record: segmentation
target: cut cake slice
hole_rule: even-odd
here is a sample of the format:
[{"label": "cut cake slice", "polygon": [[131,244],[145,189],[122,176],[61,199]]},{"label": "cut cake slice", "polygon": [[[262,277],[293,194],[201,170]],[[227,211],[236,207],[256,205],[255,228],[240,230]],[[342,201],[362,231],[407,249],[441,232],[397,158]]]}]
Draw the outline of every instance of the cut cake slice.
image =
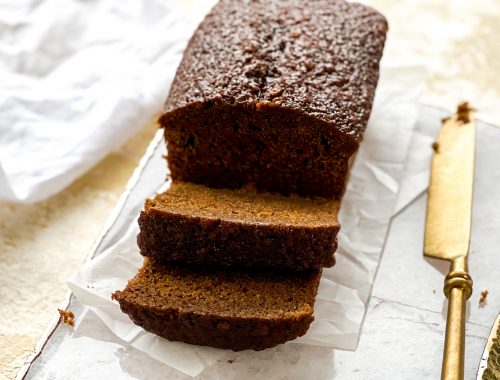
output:
[{"label": "cut cake slice", "polygon": [[247,349],[260,350],[269,348],[304,335],[313,319],[313,308],[322,270],[298,271],[263,271],[219,269],[212,267],[174,264],[170,265],[159,264],[153,260],[146,259],[143,267],[135,277],[129,281],[125,289],[114,293],[112,297],[119,302],[122,311],[130,316],[133,322],[150,332],[170,340],[237,351]]},{"label": "cut cake slice", "polygon": [[291,268],[298,269],[331,267],[335,264],[336,237],[340,227],[337,219],[339,201],[320,198],[316,199],[256,192],[249,188],[232,190],[226,189],[215,189],[200,185],[177,182],[166,192],[146,201],[145,208],[139,217],[140,232],[138,239],[138,245],[143,256],[156,258],[164,262],[172,261],[203,264],[207,263],[228,266],[238,266],[260,268]]}]

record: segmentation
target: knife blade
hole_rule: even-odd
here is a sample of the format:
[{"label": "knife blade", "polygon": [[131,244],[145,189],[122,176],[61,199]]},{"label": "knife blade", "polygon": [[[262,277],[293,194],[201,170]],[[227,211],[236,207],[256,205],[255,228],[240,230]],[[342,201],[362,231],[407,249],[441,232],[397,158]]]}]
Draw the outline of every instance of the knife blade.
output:
[{"label": "knife blade", "polygon": [[465,321],[466,302],[472,293],[472,279],[468,273],[467,257],[469,249],[472,208],[472,198],[474,171],[475,141],[475,124],[472,110],[466,102],[457,106],[457,112],[451,117],[444,121],[437,140],[433,145],[435,152],[433,156],[429,189],[424,244],[424,256],[451,261],[450,271],[445,279],[444,292],[449,301],[443,355],[441,379],[464,379]]},{"label": "knife blade", "polygon": [[466,124],[460,117],[460,111],[455,115],[444,122],[435,145],[436,152],[433,157],[432,164],[431,178],[428,196],[427,217],[425,233],[424,252],[426,256],[441,259],[451,260],[455,258],[467,256],[469,247],[471,220],[475,145],[475,128],[474,121],[470,115]]}]

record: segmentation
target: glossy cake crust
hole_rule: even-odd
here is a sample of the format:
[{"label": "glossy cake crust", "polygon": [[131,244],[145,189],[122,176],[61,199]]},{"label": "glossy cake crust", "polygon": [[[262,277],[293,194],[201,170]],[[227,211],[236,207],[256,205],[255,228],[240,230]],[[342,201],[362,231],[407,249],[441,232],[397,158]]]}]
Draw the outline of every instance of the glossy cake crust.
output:
[{"label": "glossy cake crust", "polygon": [[160,119],[168,145],[168,160],[173,179],[203,183],[213,187],[238,188],[246,183],[266,190],[304,195],[340,198],[344,190],[350,158],[357,149],[368,120],[378,79],[379,67],[387,30],[386,19],[373,9],[359,4],[328,0],[221,0],[201,24],[188,45],[165,104],[165,113]]}]

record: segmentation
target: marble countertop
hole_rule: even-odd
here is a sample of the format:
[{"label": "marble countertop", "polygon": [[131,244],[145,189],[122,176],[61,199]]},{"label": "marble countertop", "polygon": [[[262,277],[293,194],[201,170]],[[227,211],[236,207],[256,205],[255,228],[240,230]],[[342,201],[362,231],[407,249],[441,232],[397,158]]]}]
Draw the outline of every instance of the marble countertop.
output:
[{"label": "marble countertop", "polygon": [[[152,121],[119,149],[64,191],[46,201],[31,205],[0,204],[0,345],[0,378],[13,379],[25,358],[30,354],[67,291],[66,279],[77,270],[86,257],[106,218],[116,203],[128,179],[156,129]],[[363,2],[371,4],[387,16],[391,28],[383,60],[383,65],[422,65],[427,69],[427,80],[422,102],[452,110],[459,101],[467,99],[479,110],[479,118],[500,125],[500,77],[497,72],[500,67],[500,48],[497,37],[500,33],[500,3],[490,0],[448,2],[444,1],[377,0]],[[175,3],[195,14],[203,14],[214,1],[188,0]]]}]

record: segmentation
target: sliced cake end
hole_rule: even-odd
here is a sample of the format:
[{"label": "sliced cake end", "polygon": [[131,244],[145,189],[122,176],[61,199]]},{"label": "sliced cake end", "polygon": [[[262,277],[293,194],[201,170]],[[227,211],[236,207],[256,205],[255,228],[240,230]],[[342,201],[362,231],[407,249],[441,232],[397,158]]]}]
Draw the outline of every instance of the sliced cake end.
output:
[{"label": "sliced cake end", "polygon": [[130,316],[133,322],[146,330],[169,340],[238,351],[247,349],[260,350],[269,348],[304,335],[313,319],[313,307],[321,274],[320,270],[287,272],[281,271],[224,270],[211,267],[177,265],[161,265],[152,260],[146,259],[143,267],[136,276],[129,282],[124,290],[115,292],[112,297],[119,302],[122,311]]}]

